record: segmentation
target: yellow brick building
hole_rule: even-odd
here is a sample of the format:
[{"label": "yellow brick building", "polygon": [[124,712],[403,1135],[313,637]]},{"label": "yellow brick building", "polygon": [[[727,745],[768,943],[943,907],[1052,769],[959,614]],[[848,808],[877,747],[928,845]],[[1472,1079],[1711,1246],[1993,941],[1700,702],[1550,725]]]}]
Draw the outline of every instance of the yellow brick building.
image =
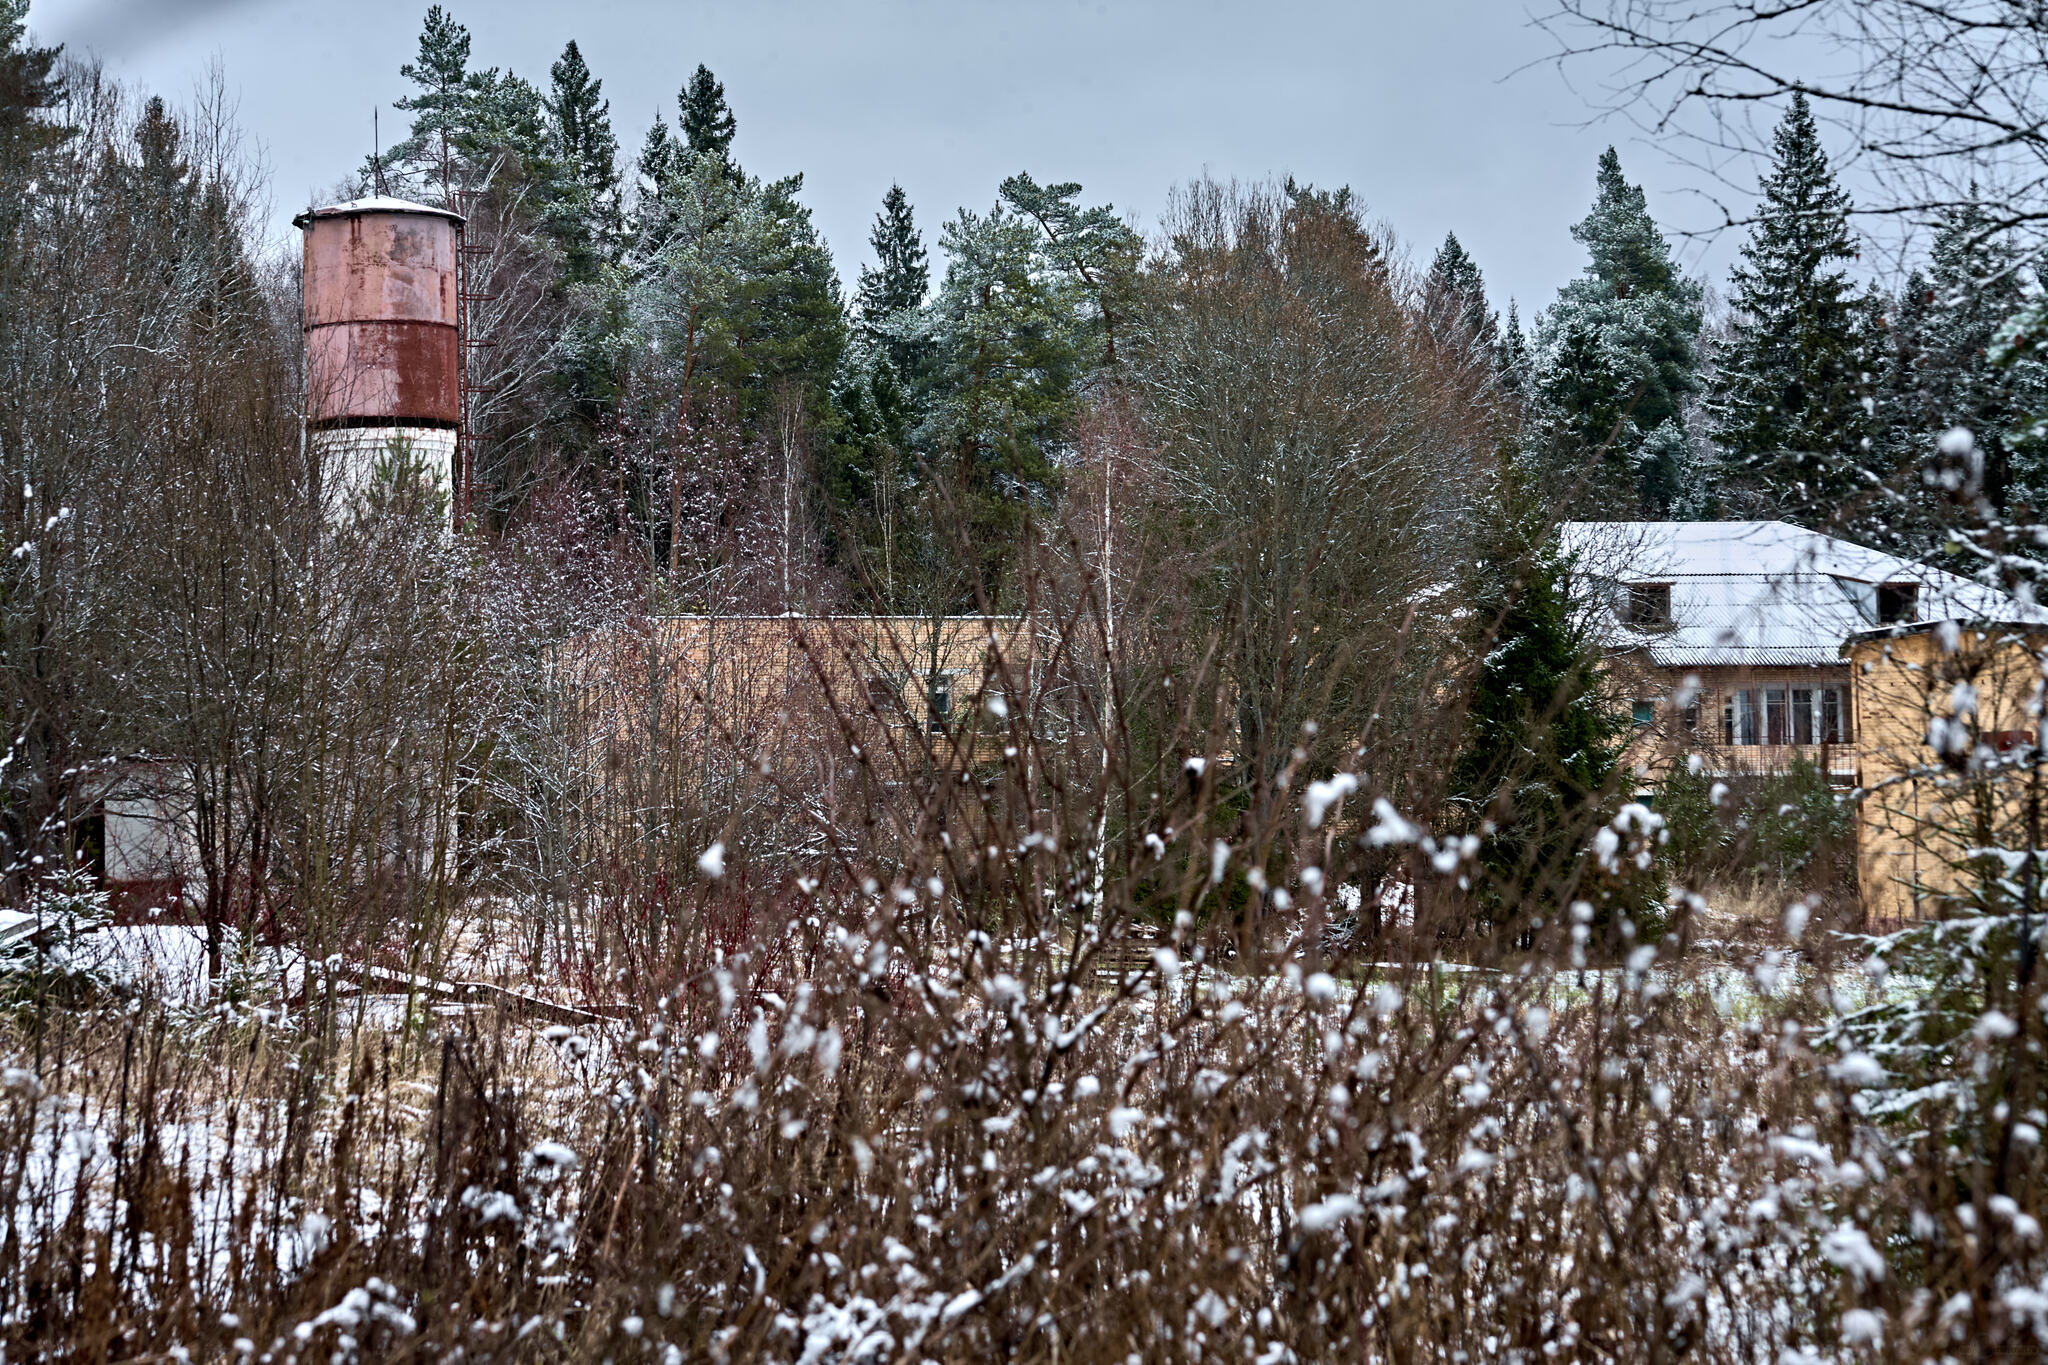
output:
[{"label": "yellow brick building", "polygon": [[1574,522],[1562,527],[1561,544],[1571,563],[1575,598],[1606,658],[1609,687],[1632,712],[1637,735],[1625,758],[1647,784],[1671,762],[1696,754],[1716,777],[1754,777],[1783,772],[1797,759],[1812,762],[1844,789],[1857,780],[1858,732],[1843,641],[1869,630],[1945,619],[2002,617],[2014,604],[1989,588],[1934,568],[1776,520],[1708,522]]},{"label": "yellow brick building", "polygon": [[1878,926],[1970,911],[1970,889],[2004,872],[1997,850],[2040,848],[2048,834],[2048,775],[2040,762],[2043,667],[2048,655],[2048,623],[1947,620],[1857,633],[1841,647],[1850,669],[1859,761],[1858,871],[1865,911]]}]

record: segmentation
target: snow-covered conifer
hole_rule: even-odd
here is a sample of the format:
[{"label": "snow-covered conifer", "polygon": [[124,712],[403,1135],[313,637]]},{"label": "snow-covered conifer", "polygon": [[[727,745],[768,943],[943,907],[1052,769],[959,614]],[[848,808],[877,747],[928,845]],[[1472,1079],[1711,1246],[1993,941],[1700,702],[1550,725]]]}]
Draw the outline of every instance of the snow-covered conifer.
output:
[{"label": "snow-covered conifer", "polygon": [[1870,424],[1863,402],[1869,388],[1870,358],[1865,352],[1854,289],[1842,266],[1859,254],[1849,227],[1850,199],[1837,184],[1806,99],[1796,94],[1774,137],[1775,167],[1762,183],[1762,203],[1733,278],[1733,321],[1726,346],[1721,349],[1710,403],[1723,462],[1723,498],[1747,512],[1816,524],[1830,520],[1844,499],[1860,489]]}]

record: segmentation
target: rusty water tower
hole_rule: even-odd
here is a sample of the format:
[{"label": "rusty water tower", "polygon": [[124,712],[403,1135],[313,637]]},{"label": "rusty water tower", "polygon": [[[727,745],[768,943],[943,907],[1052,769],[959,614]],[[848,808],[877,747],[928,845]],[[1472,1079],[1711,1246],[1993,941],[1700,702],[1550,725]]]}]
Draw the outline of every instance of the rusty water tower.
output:
[{"label": "rusty water tower", "polygon": [[304,232],[304,318],[307,378],[307,420],[324,502],[332,512],[359,505],[381,460],[405,451],[452,502],[461,490],[462,348],[459,276],[461,214],[379,195],[307,210],[292,221]]}]

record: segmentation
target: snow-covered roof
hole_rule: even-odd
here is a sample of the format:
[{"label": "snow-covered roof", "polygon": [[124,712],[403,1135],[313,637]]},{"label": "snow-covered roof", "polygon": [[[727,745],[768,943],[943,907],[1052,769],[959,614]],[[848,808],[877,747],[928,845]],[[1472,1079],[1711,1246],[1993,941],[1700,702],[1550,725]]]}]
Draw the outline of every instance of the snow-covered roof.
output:
[{"label": "snow-covered roof", "polygon": [[461,223],[464,216],[449,210],[385,195],[365,197],[304,210],[293,219],[293,226],[303,227],[307,221],[318,218],[341,217],[377,213],[394,213],[439,216]]},{"label": "snow-covered roof", "polygon": [[[2031,622],[2048,621],[2048,614],[1958,575],[1779,521],[1572,522],[1561,528],[1561,547],[1573,558],[1580,591],[1591,598],[1607,648],[1643,650],[1658,666],[1680,668],[1838,665],[1842,645],[1853,635],[1890,623],[1879,616],[1879,585],[1912,584],[1915,588],[1911,621],[1961,620]],[[1628,624],[1629,585],[1669,585],[1670,624],[1644,628]]]}]

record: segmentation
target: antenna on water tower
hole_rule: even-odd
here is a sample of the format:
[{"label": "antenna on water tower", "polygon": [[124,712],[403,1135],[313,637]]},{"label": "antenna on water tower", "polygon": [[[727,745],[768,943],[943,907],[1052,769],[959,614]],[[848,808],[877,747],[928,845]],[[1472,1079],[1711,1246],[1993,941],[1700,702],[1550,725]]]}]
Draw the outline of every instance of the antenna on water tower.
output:
[{"label": "antenna on water tower", "polygon": [[373,106],[373,187],[376,194],[381,197],[386,194],[383,171],[381,163],[381,140],[379,128],[379,106]]}]

